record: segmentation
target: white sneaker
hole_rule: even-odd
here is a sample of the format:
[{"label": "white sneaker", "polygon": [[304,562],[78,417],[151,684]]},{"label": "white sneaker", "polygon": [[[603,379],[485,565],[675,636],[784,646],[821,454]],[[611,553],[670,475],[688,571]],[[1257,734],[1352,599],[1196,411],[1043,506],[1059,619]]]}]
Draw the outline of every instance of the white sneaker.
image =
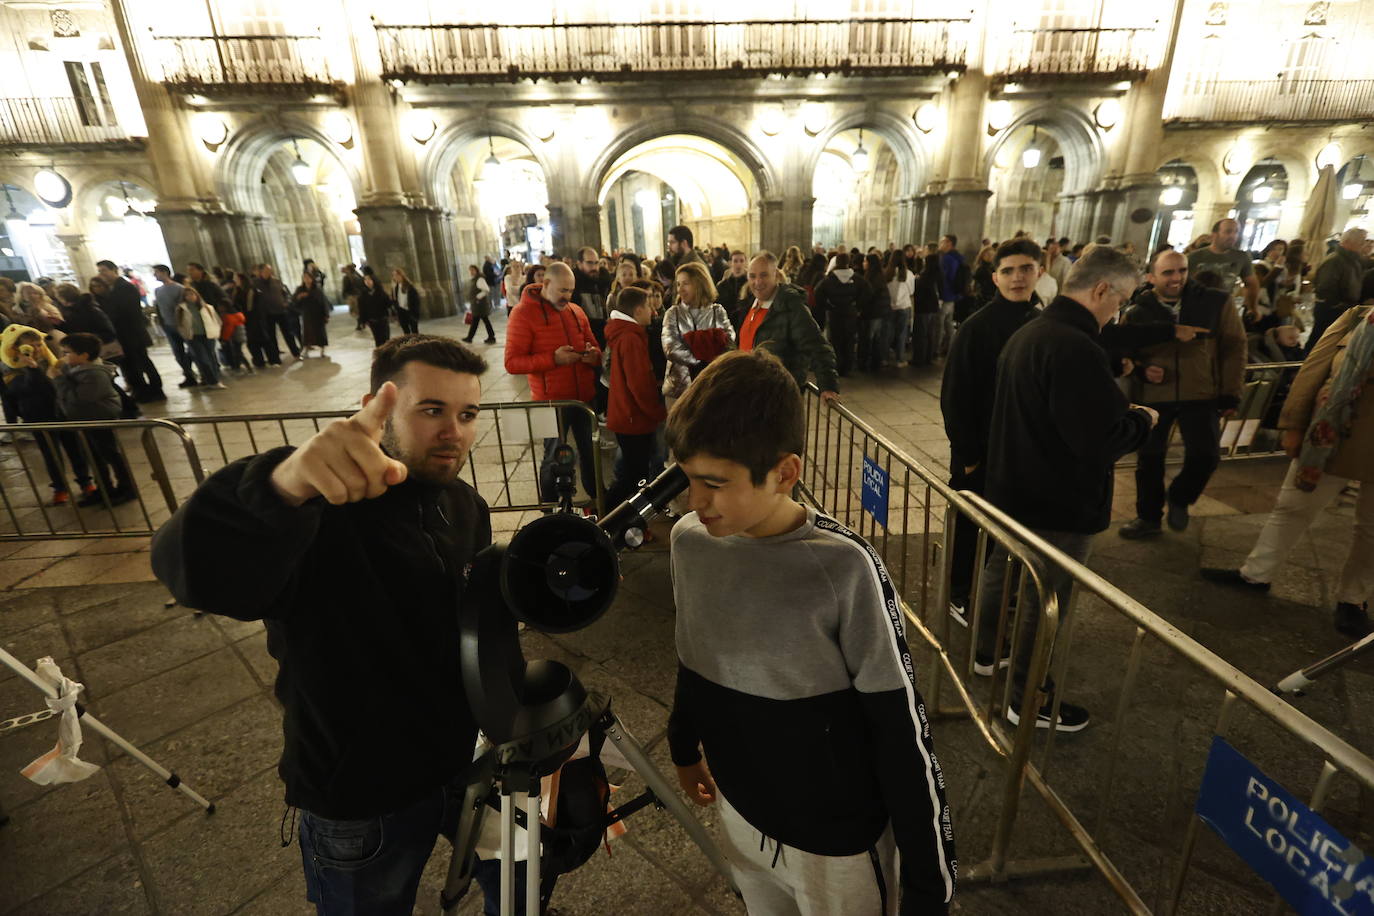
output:
[{"label": "white sneaker", "polygon": [[229,387],[222,382],[218,382],[212,385],[201,386],[210,390],[223,390]]}]

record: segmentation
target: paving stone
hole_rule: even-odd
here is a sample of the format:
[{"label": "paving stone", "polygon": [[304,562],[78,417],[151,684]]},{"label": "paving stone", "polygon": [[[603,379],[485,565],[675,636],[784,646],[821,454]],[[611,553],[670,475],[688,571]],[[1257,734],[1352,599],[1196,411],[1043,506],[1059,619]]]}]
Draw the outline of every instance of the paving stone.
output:
[{"label": "paving stone", "polygon": [[124,853],[100,863],[56,888],[6,913],[15,916],[51,916],[56,913],[68,916],[105,916],[109,914],[154,914],[148,899],[146,890],[133,857]]},{"label": "paving stone", "polygon": [[59,613],[63,613],[62,623],[76,652],[85,653],[128,637],[170,620],[189,618],[189,612],[177,606],[165,607],[166,594],[161,589],[145,587],[133,594],[115,595],[103,603],[74,612],[65,611],[64,593],[69,589],[57,589]]},{"label": "paving stone", "polygon": [[261,691],[248,670],[230,648],[226,647],[204,657],[153,677],[99,700],[93,704],[94,710],[105,723],[135,745],[145,744]]},{"label": "paving stone", "polygon": [[207,621],[183,615],[123,639],[79,655],[83,676],[103,695],[108,695],[157,673],[169,670],[224,647],[226,643],[224,636]]},{"label": "paving stone", "polygon": [[3,887],[0,891],[0,908],[24,903],[59,886],[97,864],[124,851],[127,841],[119,805],[105,773],[98,772],[83,781],[61,786],[27,804],[7,809],[11,819],[9,824],[0,830],[0,862],[5,862]]},{"label": "paving stone", "polygon": [[234,644],[244,656],[253,672],[269,690],[275,683],[279,670],[279,663],[268,653],[266,633],[265,629]]},{"label": "paving stone", "polygon": [[51,592],[12,592],[0,593],[0,639],[46,622],[55,622],[56,618],[55,604]]},{"label": "paving stone", "polygon": [[187,916],[232,912],[290,873],[300,874],[301,862],[297,840],[284,849],[278,839],[284,791],[274,769],[264,771],[222,799],[215,814],[209,817],[193,812],[142,843],[162,910]]}]

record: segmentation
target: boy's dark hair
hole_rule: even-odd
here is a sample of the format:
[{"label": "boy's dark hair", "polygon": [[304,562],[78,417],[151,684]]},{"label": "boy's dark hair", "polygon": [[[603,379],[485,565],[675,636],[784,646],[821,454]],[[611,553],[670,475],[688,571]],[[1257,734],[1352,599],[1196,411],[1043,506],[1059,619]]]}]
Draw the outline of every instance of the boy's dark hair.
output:
[{"label": "boy's dark hair", "polygon": [[62,346],[76,353],[83,354],[92,360],[98,359],[102,348],[102,342],[96,335],[82,332],[68,334],[61,342]]},{"label": "boy's dark hair", "polygon": [[1019,255],[1029,257],[1038,262],[1042,259],[1042,249],[1027,236],[1002,243],[996,250],[993,261],[995,271],[1003,258]]},{"label": "boy's dark hair", "polygon": [[628,286],[620,290],[616,309],[628,315],[632,315],[634,309],[643,306],[648,300],[646,290],[637,286]]},{"label": "boy's dark hair", "polygon": [[395,378],[409,362],[419,362],[447,370],[481,376],[487,369],[487,363],[481,355],[453,338],[437,335],[411,334],[390,339],[374,350],[370,378],[370,393],[375,394],[384,383]]},{"label": "boy's dark hair", "polygon": [[957,235],[951,233],[947,233],[941,238],[948,240],[952,246],[957,246],[958,242],[957,239]]},{"label": "boy's dark hair", "polygon": [[703,453],[746,466],[755,487],[764,483],[768,473],[788,454],[803,454],[805,439],[805,424],[801,393],[795,381],[777,357],[765,350],[731,351],[713,360],[670,410],[665,430],[667,447],[682,461]]}]

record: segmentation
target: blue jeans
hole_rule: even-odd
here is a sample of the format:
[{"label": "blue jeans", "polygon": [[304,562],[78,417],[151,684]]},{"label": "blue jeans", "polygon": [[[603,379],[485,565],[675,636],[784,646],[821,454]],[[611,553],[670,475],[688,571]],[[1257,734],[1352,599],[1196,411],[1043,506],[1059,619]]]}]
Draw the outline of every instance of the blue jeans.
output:
[{"label": "blue jeans", "polygon": [[215,349],[215,342],[204,336],[196,336],[186,342],[191,358],[194,362],[200,374],[200,380],[203,384],[210,385],[217,384],[220,380]]},{"label": "blue jeans", "polygon": [[[889,318],[889,345],[896,352],[896,362],[906,362],[906,348],[912,325],[913,310],[909,308],[903,309],[894,309]],[[887,355],[885,349],[883,355]]]},{"label": "blue jeans", "polygon": [[175,326],[164,323],[163,328],[166,336],[171,346],[174,357],[183,372],[185,379],[189,380],[196,378],[192,368],[192,359],[187,350],[185,339],[180,335]]},{"label": "blue jeans", "polygon": [[594,419],[586,411],[575,408],[558,408],[558,427],[561,434],[559,438],[548,438],[544,440],[545,452],[539,471],[540,500],[546,502],[557,502],[554,470],[551,461],[554,451],[569,429],[572,431],[578,456],[583,487],[593,500],[597,497],[595,470],[596,452],[592,437]]},{"label": "blue jeans", "polygon": [[[440,789],[407,808],[375,818],[356,820],[332,820],[301,810],[299,832],[308,899],[322,916],[365,914],[369,916],[407,916],[413,911],[420,878],[441,832],[451,838],[456,828],[463,795],[462,788]],[[473,873],[485,896],[485,914],[499,915],[499,860],[479,860]],[[516,868],[516,906],[523,913],[525,864],[519,861]],[[488,811],[488,817],[500,817],[495,811]]]}]

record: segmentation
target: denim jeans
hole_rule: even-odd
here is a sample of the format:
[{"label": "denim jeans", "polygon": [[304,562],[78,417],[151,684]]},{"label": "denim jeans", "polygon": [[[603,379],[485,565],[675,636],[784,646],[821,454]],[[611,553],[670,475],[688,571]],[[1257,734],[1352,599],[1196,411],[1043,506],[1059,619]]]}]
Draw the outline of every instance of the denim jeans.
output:
[{"label": "denim jeans", "polygon": [[558,408],[558,428],[561,435],[557,438],[545,438],[544,443],[545,450],[539,471],[540,500],[546,502],[556,502],[558,498],[552,461],[554,451],[570,429],[576,444],[583,488],[594,501],[597,495],[595,470],[596,452],[592,437],[592,426],[595,421],[587,412],[577,408]]},{"label": "denim jeans", "polygon": [[[461,787],[437,790],[409,807],[375,818],[356,820],[332,820],[301,810],[299,836],[306,880],[307,898],[322,916],[365,914],[369,916],[407,916],[413,911],[420,879],[440,833],[453,837],[464,795]],[[499,860],[479,860],[473,873],[485,896],[484,914],[499,914]],[[524,912],[524,862],[516,862],[516,910]],[[500,817],[491,810],[487,816]]]},{"label": "denim jeans", "polygon": [[191,358],[199,372],[201,384],[214,385],[220,381],[219,372],[215,351],[215,341],[203,336],[195,336],[186,342]]},{"label": "denim jeans", "polygon": [[192,358],[186,347],[186,341],[177,330],[175,326],[164,323],[163,328],[168,341],[171,347],[175,360],[182,369],[185,379],[189,380],[195,378],[192,366]]},{"label": "denim jeans", "polygon": [[889,331],[888,344],[895,353],[897,362],[907,362],[906,354],[908,339],[911,333],[913,313],[911,307],[902,309],[894,309],[889,318]]}]

